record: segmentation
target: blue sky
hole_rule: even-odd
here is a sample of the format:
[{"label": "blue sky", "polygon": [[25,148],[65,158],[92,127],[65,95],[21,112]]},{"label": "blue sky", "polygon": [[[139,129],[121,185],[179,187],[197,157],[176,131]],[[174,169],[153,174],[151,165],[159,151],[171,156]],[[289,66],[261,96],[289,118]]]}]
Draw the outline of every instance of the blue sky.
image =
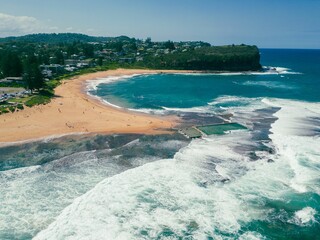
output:
[{"label": "blue sky", "polygon": [[172,40],[176,41],[195,40],[203,40],[215,45],[232,44],[254,44],[262,48],[320,48],[320,0],[223,0],[118,0],[114,1],[104,0],[78,1],[72,0],[0,0],[0,37],[41,32],[77,32],[100,36],[114,36],[125,35],[143,39],[150,37],[156,41]]}]

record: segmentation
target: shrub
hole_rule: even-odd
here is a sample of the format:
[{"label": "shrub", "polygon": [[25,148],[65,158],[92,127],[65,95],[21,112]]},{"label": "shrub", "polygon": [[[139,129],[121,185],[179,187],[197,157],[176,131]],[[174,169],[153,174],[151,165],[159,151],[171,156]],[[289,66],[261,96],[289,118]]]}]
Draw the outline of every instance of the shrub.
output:
[{"label": "shrub", "polygon": [[32,98],[25,102],[25,105],[29,107],[31,107],[37,105],[46,104],[50,102],[50,97],[41,95],[35,95],[37,96],[33,96]]},{"label": "shrub", "polygon": [[0,114],[3,114],[8,113],[10,112],[6,109],[0,109]]},{"label": "shrub", "polygon": [[45,89],[43,89],[39,91],[39,93],[41,96],[45,96],[50,97],[54,96],[54,94],[53,90]]},{"label": "shrub", "polygon": [[8,109],[12,112],[14,112],[16,109],[16,107],[14,106],[9,106]]},{"label": "shrub", "polygon": [[21,104],[18,104],[17,107],[19,110],[23,110],[24,108],[25,107]]},{"label": "shrub", "polygon": [[60,85],[61,82],[58,80],[51,80],[47,82],[46,83],[46,88],[50,90],[52,90],[59,85]]}]

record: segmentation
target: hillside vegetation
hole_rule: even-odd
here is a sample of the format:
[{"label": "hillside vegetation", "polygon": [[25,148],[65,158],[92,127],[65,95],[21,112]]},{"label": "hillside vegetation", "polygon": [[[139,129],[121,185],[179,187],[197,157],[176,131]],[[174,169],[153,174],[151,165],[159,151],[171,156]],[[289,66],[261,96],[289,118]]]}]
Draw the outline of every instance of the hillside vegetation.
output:
[{"label": "hillside vegetation", "polygon": [[149,56],[145,63],[149,68],[172,69],[193,70],[216,71],[253,71],[261,69],[260,60],[260,56],[258,48],[256,46],[240,45],[231,45],[227,46],[213,46],[191,49],[187,51],[159,56]]},{"label": "hillside vegetation", "polygon": [[48,34],[43,33],[39,34],[31,34],[23,36],[16,37],[12,37],[0,38],[0,42],[18,42],[39,43],[46,43],[50,44],[63,43],[71,43],[75,41],[85,42],[89,42],[106,41],[110,40],[112,38],[106,37],[97,37],[74,33],[61,33],[55,34],[57,33]]}]

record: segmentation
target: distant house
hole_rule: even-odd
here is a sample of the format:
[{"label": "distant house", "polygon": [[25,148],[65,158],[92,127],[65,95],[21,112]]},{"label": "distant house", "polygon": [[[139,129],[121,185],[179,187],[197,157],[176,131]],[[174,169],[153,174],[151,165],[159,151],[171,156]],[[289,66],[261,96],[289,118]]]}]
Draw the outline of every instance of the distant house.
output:
[{"label": "distant house", "polygon": [[156,54],[160,55],[158,54],[164,54],[165,50],[163,49],[158,49],[156,50]]},{"label": "distant house", "polygon": [[41,72],[44,77],[51,78],[52,76],[52,71],[48,69],[43,69]]},{"label": "distant house", "polygon": [[77,68],[72,66],[68,66],[68,64],[65,68],[65,70],[69,72],[73,72],[73,71],[77,70]]},{"label": "distant house", "polygon": [[77,68],[89,67],[94,66],[94,61],[91,59],[80,60],[72,59],[66,59],[65,62],[65,66],[70,67],[79,67]]},{"label": "distant house", "polygon": [[22,82],[23,80],[23,78],[21,77],[7,77],[7,79],[6,77],[7,81],[16,82]]},{"label": "distant house", "polygon": [[9,83],[14,83],[12,82],[20,83],[24,82],[23,78],[21,77],[7,77],[1,80],[0,81],[0,82]]},{"label": "distant house", "polygon": [[76,54],[72,54],[71,57],[73,59],[78,59],[80,57]]},{"label": "distant house", "polygon": [[119,63],[133,63],[134,62],[134,58],[119,58]]},{"label": "distant house", "polygon": [[154,49],[150,48],[149,47],[146,51],[149,53],[154,53],[156,51]]},{"label": "distant house", "polygon": [[[41,72],[48,73],[49,73],[50,70],[51,72],[51,77],[52,75],[52,74],[56,74],[63,73],[64,71],[64,67],[62,65],[58,64],[51,64],[49,65],[40,65],[40,68]],[[47,77],[49,77],[48,75]]]},{"label": "distant house", "polygon": [[101,52],[103,55],[110,56],[110,55],[114,54],[114,53],[112,49],[103,49]]},{"label": "distant house", "polygon": [[85,68],[89,67],[89,63],[84,62],[81,62],[77,63],[76,67],[79,68]]},{"label": "distant house", "polygon": [[81,60],[80,63],[83,67],[92,67],[96,65],[94,60],[92,59],[84,59],[86,60]]},{"label": "distant house", "polygon": [[80,60],[72,59],[67,59],[64,61],[65,65],[74,66],[76,66],[79,61]]}]

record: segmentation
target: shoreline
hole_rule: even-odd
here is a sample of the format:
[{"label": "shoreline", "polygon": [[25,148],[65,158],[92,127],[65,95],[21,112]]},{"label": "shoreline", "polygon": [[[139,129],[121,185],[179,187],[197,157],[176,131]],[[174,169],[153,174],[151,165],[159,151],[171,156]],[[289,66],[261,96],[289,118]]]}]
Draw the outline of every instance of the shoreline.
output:
[{"label": "shoreline", "polygon": [[95,80],[106,77],[119,77],[127,75],[142,74],[175,73],[190,73],[193,71],[165,70],[116,69],[82,75],[63,81],[55,90],[55,96],[49,104],[35,106],[31,108],[26,108],[17,112],[0,115],[0,147],[45,139],[52,137],[73,134],[122,134],[129,133],[152,134],[160,134],[169,133],[172,128],[178,124],[178,118],[174,116],[154,116],[143,113],[131,111],[124,108],[118,108],[108,105],[97,98],[87,93],[87,85],[90,80]]}]

